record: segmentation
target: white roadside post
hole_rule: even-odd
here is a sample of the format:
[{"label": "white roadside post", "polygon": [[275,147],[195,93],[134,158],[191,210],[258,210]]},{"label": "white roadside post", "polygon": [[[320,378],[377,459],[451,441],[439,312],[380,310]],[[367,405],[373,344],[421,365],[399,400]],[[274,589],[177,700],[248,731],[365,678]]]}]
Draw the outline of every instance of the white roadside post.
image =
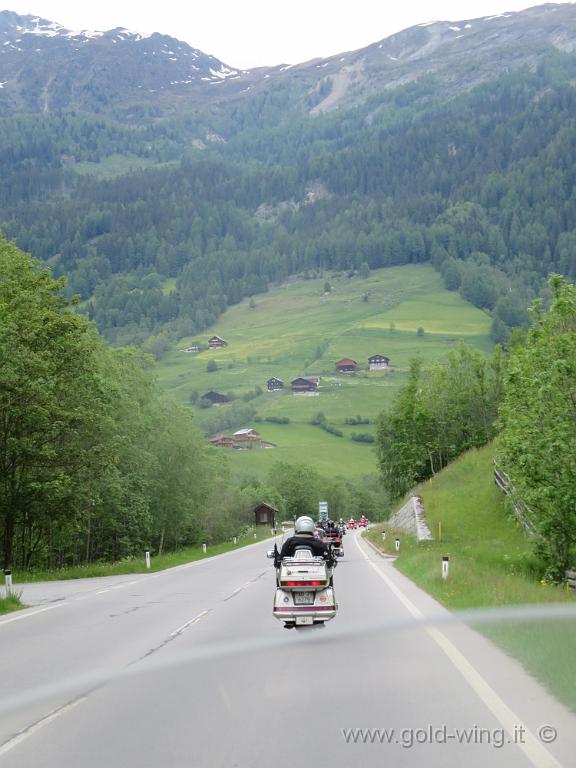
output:
[{"label": "white roadside post", "polygon": [[395,548],[397,552],[400,550],[400,540],[401,539],[397,538],[395,540]]},{"label": "white roadside post", "polygon": [[203,553],[206,553],[207,551],[207,547],[206,543],[203,543],[202,545]]},{"label": "white roadside post", "polygon": [[443,580],[448,578],[449,570],[449,556],[443,556],[442,559],[442,576]]},{"label": "white roadside post", "polygon": [[386,541],[386,531],[382,531],[382,540],[385,541]]},{"label": "white roadside post", "polygon": [[149,569],[151,568],[151,560],[150,551],[148,550],[145,551],[146,568]]},{"label": "white roadside post", "polygon": [[8,569],[7,568],[4,572],[5,580],[6,596],[10,596],[11,592],[12,584],[12,571]]},{"label": "white roadside post", "polygon": [[233,542],[236,546],[237,542],[237,538],[235,535],[233,538]]},{"label": "white roadside post", "polygon": [[254,539],[257,539],[257,534],[255,531],[253,535]]}]

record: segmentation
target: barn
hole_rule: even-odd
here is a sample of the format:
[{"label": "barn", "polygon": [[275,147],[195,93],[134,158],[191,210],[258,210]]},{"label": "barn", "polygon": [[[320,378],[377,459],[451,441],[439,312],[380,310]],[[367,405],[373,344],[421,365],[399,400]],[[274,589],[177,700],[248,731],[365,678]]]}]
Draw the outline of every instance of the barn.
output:
[{"label": "barn", "polygon": [[348,373],[353,372],[357,370],[357,364],[354,360],[347,358],[343,358],[335,363],[336,370],[340,373]]},{"label": "barn", "polygon": [[294,394],[311,394],[318,393],[319,378],[315,377],[297,377],[291,381],[291,389]]},{"label": "barn", "polygon": [[369,370],[380,370],[388,368],[390,365],[390,360],[388,357],[378,354],[368,357],[368,364]]},{"label": "barn", "polygon": [[264,502],[260,502],[254,509],[255,523],[256,526],[261,525],[265,525],[273,529],[275,526],[276,517],[279,513],[277,509]]},{"label": "barn", "polygon": [[224,339],[214,334],[208,341],[209,349],[218,349],[226,347],[229,344]]},{"label": "barn", "polygon": [[281,379],[276,377],[272,377],[267,380],[267,387],[268,391],[278,391],[284,389],[284,381]]}]

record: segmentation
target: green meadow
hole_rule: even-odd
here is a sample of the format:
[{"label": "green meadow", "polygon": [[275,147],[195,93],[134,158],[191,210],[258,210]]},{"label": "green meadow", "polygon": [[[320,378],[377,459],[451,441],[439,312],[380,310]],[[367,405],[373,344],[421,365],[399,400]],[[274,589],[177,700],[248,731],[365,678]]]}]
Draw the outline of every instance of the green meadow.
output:
[{"label": "green meadow", "polygon": [[[412,357],[419,354],[427,365],[442,360],[461,339],[487,353],[491,350],[490,316],[444,289],[439,275],[430,265],[412,265],[372,271],[367,279],[327,273],[321,279],[298,279],[253,298],[253,307],[248,300],[227,310],[214,326],[198,337],[182,339],[157,365],[158,380],[182,402],[190,404],[193,392],[200,396],[212,389],[240,399],[258,386],[265,392],[249,402],[257,410],[257,423],[238,424],[236,428],[252,426],[275,447],[267,450],[227,451],[239,473],[262,474],[277,460],[308,462],[324,473],[361,475],[372,472],[376,466],[372,445],[351,441],[351,432],[372,433],[377,414],[392,403]],[[318,396],[292,396],[289,386],[294,376],[320,374],[321,384]],[[228,341],[227,348],[195,354],[181,351],[195,343],[205,344],[214,333]],[[336,437],[308,423],[319,410],[345,435]],[[376,353],[391,358],[391,370],[367,372],[367,358]],[[361,370],[354,374],[336,374],[335,361],[344,357],[355,359]],[[265,381],[273,375],[285,380],[286,390],[268,394]],[[371,423],[348,427],[345,419],[359,415]],[[264,422],[265,417],[288,417],[291,423],[283,425]],[[207,365],[212,359],[218,369],[208,373]],[[331,292],[323,291],[327,280],[331,285]],[[200,423],[208,410],[199,410]]]}]

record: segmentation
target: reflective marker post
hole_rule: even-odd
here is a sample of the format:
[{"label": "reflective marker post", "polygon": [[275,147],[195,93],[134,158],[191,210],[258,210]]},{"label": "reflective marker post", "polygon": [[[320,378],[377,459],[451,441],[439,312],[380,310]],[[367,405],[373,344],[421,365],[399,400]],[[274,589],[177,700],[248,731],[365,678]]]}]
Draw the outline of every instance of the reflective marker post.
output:
[{"label": "reflective marker post", "polygon": [[236,546],[237,542],[237,538],[235,535],[233,538],[233,542]]},{"label": "reflective marker post", "polygon": [[12,587],[12,571],[8,569],[4,570],[5,581],[6,593],[9,594]]},{"label": "reflective marker post", "polygon": [[448,578],[449,570],[449,556],[443,556],[442,559],[442,576],[443,580]]},{"label": "reflective marker post", "polygon": [[207,551],[207,547],[206,543],[203,543],[202,545],[203,553],[206,553]]},{"label": "reflective marker post", "polygon": [[395,540],[395,547],[396,551],[399,551],[400,549],[400,540],[401,539],[397,538]]},{"label": "reflective marker post", "polygon": [[149,569],[151,568],[151,560],[150,551],[145,551],[146,568]]},{"label": "reflective marker post", "polygon": [[382,531],[382,540],[385,541],[386,539],[386,531]]}]

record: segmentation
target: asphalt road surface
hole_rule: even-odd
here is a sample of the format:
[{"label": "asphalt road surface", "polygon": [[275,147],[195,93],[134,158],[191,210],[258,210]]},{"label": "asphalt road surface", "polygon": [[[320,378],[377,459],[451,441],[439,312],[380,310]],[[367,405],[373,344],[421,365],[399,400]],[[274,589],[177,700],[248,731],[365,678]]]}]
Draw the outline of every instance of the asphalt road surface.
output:
[{"label": "asphalt road surface", "polygon": [[576,717],[564,709],[513,661],[468,626],[446,620],[449,614],[352,533],[345,538],[346,556],[335,571],[335,586],[340,607],[338,616],[323,627],[286,630],[271,615],[274,581],[273,565],[265,557],[268,542],[156,574],[24,586],[23,598],[30,609],[0,618],[0,768],[249,768],[293,766],[304,762],[320,766],[394,766],[538,768],[576,765]]}]

